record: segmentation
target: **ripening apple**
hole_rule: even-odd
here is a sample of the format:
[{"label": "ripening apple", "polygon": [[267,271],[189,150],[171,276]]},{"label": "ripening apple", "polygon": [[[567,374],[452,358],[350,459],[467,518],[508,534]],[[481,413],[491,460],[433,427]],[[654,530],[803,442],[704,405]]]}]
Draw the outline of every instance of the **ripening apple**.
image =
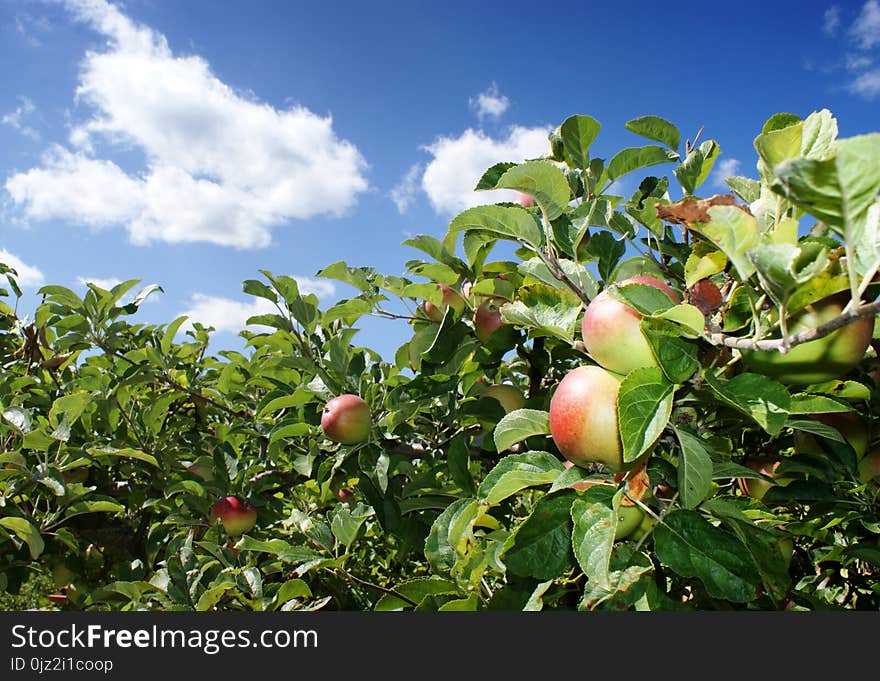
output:
[{"label": "ripening apple", "polygon": [[[836,412],[832,413],[814,414],[813,418],[836,429],[853,449],[860,459],[867,452],[869,441],[869,431],[864,419],[854,412]],[[824,454],[824,451],[813,434],[802,431],[796,431],[794,437],[795,448],[798,453]]]},{"label": "ripening apple", "polygon": [[500,328],[504,325],[500,312],[492,301],[485,301],[478,306],[474,314],[474,319],[475,333],[478,339],[484,343],[487,343],[492,335]]},{"label": "ripening apple", "polygon": [[[640,326],[642,315],[634,309],[612,297],[606,290],[591,301],[587,307],[582,320],[582,337],[588,352],[602,367],[620,374],[626,374],[635,368],[659,366],[649,343],[642,332]],[[664,292],[674,304],[678,304],[680,299],[673,289],[660,280],[646,276],[637,276],[618,282],[619,285],[634,283],[652,286]]]},{"label": "ripening apple", "polygon": [[514,198],[514,202],[518,203],[526,208],[530,208],[534,203],[534,198],[530,195],[524,193],[520,193]]},{"label": "ripening apple", "polygon": [[496,399],[502,406],[506,413],[525,407],[525,398],[520,390],[511,384],[505,383],[500,383],[488,386],[481,394],[481,397],[490,397]]},{"label": "ripening apple", "polygon": [[648,513],[643,513],[643,517],[639,525],[629,536],[630,539],[637,541],[641,540],[651,529],[655,525],[655,520]]},{"label": "ripening apple", "polygon": [[[798,385],[824,382],[839,378],[850,372],[863,358],[872,338],[874,323],[873,317],[865,317],[857,320],[821,338],[792,347],[786,354],[775,351],[762,351],[742,350],[743,364],[751,370],[775,379],[783,384]],[[836,294],[808,306],[791,317],[787,326],[789,335],[817,327],[839,316],[848,301],[848,294]]]},{"label": "ripening apple", "polygon": [[339,443],[349,445],[365,442],[369,438],[371,423],[371,414],[368,404],[360,397],[353,394],[342,394],[328,401],[323,409],[321,419],[321,426],[325,435],[330,439]]},{"label": "ripening apple", "polygon": [[614,538],[616,539],[623,539],[628,537],[638,530],[647,514],[638,506],[634,505],[632,506],[620,506],[618,512],[618,522]]},{"label": "ripening apple", "polygon": [[198,461],[187,466],[187,470],[192,474],[206,482],[213,482],[215,479],[213,467],[204,461]]},{"label": "ripening apple", "polygon": [[255,509],[247,500],[243,500],[236,496],[228,496],[218,500],[212,507],[210,520],[213,525],[219,518],[228,536],[237,536],[249,531],[255,526],[257,514]]},{"label": "ripening apple", "polygon": [[867,483],[880,475],[880,448],[876,448],[863,456],[859,463],[859,470],[860,478],[863,483]]},{"label": "ripening apple", "polygon": [[624,468],[622,447],[618,431],[617,400],[620,382],[613,374],[598,366],[587,365],[575,368],[561,380],[550,401],[549,420],[551,435],[556,445],[565,458],[577,465],[584,466],[592,462],[603,463],[614,472]]},{"label": "ripening apple", "polygon": [[743,465],[772,479],[773,483],[762,479],[748,478],[741,478],[741,488],[751,497],[760,500],[764,497],[767,491],[776,485],[785,486],[791,483],[795,479],[790,477],[780,477],[776,471],[782,459],[776,457],[762,456],[756,456],[744,460]]}]

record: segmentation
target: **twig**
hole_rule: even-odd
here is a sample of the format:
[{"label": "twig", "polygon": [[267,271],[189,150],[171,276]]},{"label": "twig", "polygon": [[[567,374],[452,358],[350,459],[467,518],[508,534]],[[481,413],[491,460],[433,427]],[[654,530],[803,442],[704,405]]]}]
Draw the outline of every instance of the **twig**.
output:
[{"label": "twig", "polygon": [[415,607],[419,604],[396,590],[384,587],[359,578],[350,573],[342,568],[337,568],[337,571],[350,580],[360,585],[380,591],[384,593],[395,597]]}]

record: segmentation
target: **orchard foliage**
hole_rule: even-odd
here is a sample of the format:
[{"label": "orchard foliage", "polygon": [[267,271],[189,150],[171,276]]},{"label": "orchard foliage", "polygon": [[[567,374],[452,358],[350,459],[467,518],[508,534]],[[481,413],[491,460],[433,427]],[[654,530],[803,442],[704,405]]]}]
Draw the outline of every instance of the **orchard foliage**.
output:
[{"label": "orchard foliage", "polygon": [[[266,272],[242,285],[245,293],[271,301],[278,311],[252,318],[260,332],[242,331],[245,350],[210,352],[210,330],[198,324],[181,334],[184,317],[157,327],[136,322],[137,307],[158,288],[126,281],[108,291],[91,284],[83,297],[61,286],[45,286],[33,316],[20,314],[15,272],[7,268],[0,306],[0,583],[10,593],[51,573],[57,588],[37,605],[78,609],[419,610],[549,609],[880,609],[880,494],[877,437],[877,346],[872,335],[880,245],[880,133],[839,139],[835,118],[826,109],[805,117],[775,114],[756,137],[757,179],[730,177],[728,195],[699,195],[722,150],[715,140],[683,142],[676,126],[653,115],[629,121],[625,127],[648,141],[603,159],[590,154],[601,125],[589,116],[571,116],[550,137],[546,156],[521,163],[501,162],[485,171],[477,190],[511,189],[523,198],[464,210],[441,238],[422,234],[404,242],[421,253],[399,277],[338,261],[318,274],[351,285],[356,294],[324,310],[289,277]],[[568,466],[550,432],[550,401],[563,378],[580,366],[601,366],[580,334],[584,310],[599,295],[622,304],[644,358],[621,374],[613,408],[623,465],[616,472],[583,458]],[[356,344],[357,321],[367,314],[410,325],[412,336],[390,360]],[[364,398],[370,421],[353,437],[329,438],[321,427],[322,409],[335,397],[348,394]],[[790,380],[772,368],[800,347],[822,352],[835,342],[833,373],[821,382]],[[228,536],[213,505],[232,495],[257,513],[242,535]],[[843,303],[817,327],[794,323],[832,295]],[[644,283],[644,276],[664,282],[676,296]],[[638,186],[630,196],[614,195],[615,187]],[[867,323],[869,334],[846,335]]]}]

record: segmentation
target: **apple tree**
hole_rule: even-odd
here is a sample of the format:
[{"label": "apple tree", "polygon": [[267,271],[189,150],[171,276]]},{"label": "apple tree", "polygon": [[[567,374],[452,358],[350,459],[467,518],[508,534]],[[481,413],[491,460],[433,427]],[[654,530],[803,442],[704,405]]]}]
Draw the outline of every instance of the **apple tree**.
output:
[{"label": "apple tree", "polygon": [[[880,133],[840,139],[834,115],[825,109],[806,116],[774,114],[754,139],[757,178],[727,177],[728,194],[700,195],[722,150],[716,140],[684,141],[674,124],[652,115],[625,123],[642,142],[603,159],[590,154],[601,125],[588,115],[571,115],[549,136],[546,155],[519,163],[501,161],[484,172],[476,190],[513,189],[519,199],[469,208],[452,219],[445,235],[418,235],[404,242],[418,253],[398,276],[338,261],[318,273],[351,286],[352,296],[324,309],[290,277],[266,271],[242,284],[244,293],[270,301],[277,311],[254,317],[242,352],[209,350],[210,329],[181,318],[160,326],[134,322],[139,305],[159,287],[149,285],[130,299],[136,280],[105,290],[92,284],[83,297],[61,286],[44,286],[33,317],[19,315],[15,272],[3,267],[8,283],[0,309],[0,580],[12,594],[38,575],[51,575],[56,585],[40,606],[82,609],[367,609],[382,610],[697,609],[870,609],[880,608],[880,447],[878,443],[877,269],[880,264]],[[406,325],[411,334],[392,359],[356,344],[357,323],[368,314]],[[629,197],[612,193],[620,186],[637,186]]]}]

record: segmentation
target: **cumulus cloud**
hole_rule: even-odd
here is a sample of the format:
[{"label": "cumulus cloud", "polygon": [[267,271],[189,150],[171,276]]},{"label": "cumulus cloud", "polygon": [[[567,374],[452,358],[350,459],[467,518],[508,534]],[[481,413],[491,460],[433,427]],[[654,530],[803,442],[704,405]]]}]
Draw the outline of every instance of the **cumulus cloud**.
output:
[{"label": "cumulus cloud", "polygon": [[418,163],[410,167],[410,168],[401,180],[390,192],[390,196],[401,214],[405,213],[414,201],[419,189],[419,185],[420,175],[422,171],[422,164]]},{"label": "cumulus cloud", "polygon": [[497,84],[493,82],[489,88],[475,97],[469,100],[471,108],[476,112],[478,117],[481,121],[488,117],[496,120],[507,111],[510,104],[509,98],[501,94]]},{"label": "cumulus cloud", "polygon": [[875,69],[861,74],[853,80],[849,87],[850,91],[869,99],[874,99],[880,95],[880,69]]},{"label": "cumulus cloud", "polygon": [[123,281],[114,277],[105,278],[89,277],[78,276],[77,279],[77,283],[81,286],[86,286],[89,282],[100,288],[107,290],[111,289]]},{"label": "cumulus cloud", "polygon": [[877,0],[867,0],[861,9],[860,13],[851,27],[850,32],[856,43],[862,49],[870,49],[880,44],[880,2]]},{"label": "cumulus cloud", "polygon": [[711,175],[711,181],[712,185],[722,188],[727,188],[725,181],[729,177],[737,175],[741,166],[741,161],[735,158],[721,159],[715,166]]},{"label": "cumulus cloud", "polygon": [[36,110],[32,101],[28,97],[20,96],[19,98],[20,104],[15,110],[0,117],[0,124],[7,125],[20,132],[21,134],[34,140],[39,140],[40,136],[36,130],[25,123],[25,119]]},{"label": "cumulus cloud", "polygon": [[[66,0],[63,4],[72,15],[108,39],[105,49],[87,52],[81,64],[76,100],[90,109],[92,115],[72,126],[70,148],[54,147],[46,152],[41,166],[9,177],[5,188],[27,217],[36,219],[59,218],[95,227],[124,225],[133,243],[164,242],[206,242],[243,248],[269,245],[272,230],[290,219],[305,219],[321,214],[340,215],[349,211],[367,186],[365,160],[354,145],[336,136],[330,116],[322,117],[299,105],[281,110],[235,91],[212,74],[209,64],[200,57],[174,55],[163,35],[135,22],[106,0]],[[142,151],[147,165],[138,173],[127,172],[109,158],[94,157],[95,140],[118,149]]]},{"label": "cumulus cloud", "polygon": [[538,127],[530,128],[516,126],[510,129],[506,137],[502,139],[494,139],[481,130],[468,129],[459,137],[441,137],[425,149],[434,157],[426,166],[421,185],[437,213],[453,214],[470,207],[499,201],[512,200],[518,193],[507,190],[499,190],[475,192],[474,188],[485,171],[493,165],[501,161],[518,162],[543,156],[549,149],[548,135],[551,129]]},{"label": "cumulus cloud", "polygon": [[17,272],[16,280],[20,286],[40,286],[45,283],[45,278],[42,272],[36,267],[25,263],[18,257],[4,249],[0,249],[0,261],[13,269]]},{"label": "cumulus cloud", "polygon": [[[181,328],[182,332],[192,327],[193,322],[198,322],[206,326],[214,327],[216,331],[237,333],[247,327],[254,331],[271,330],[261,325],[247,325],[248,318],[258,315],[278,313],[276,306],[266,299],[254,297],[247,301],[242,301],[199,293],[194,293],[191,298],[188,309],[181,313],[189,318]],[[335,285],[330,281],[298,276],[296,278],[301,294],[314,294],[321,299],[331,298],[335,293]]]}]

